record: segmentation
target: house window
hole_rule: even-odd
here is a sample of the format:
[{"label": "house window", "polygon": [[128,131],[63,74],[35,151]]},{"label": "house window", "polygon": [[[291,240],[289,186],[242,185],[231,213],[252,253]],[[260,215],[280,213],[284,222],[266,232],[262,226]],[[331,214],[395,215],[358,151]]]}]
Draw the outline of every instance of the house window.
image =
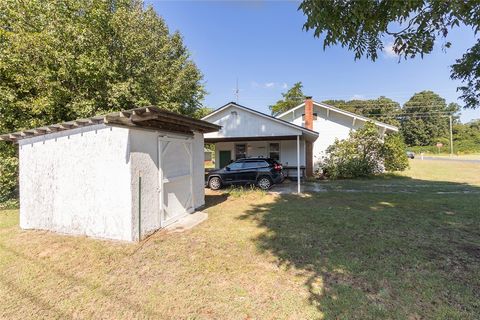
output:
[{"label": "house window", "polygon": [[[317,113],[313,113],[313,120],[317,120]],[[305,121],[305,114],[302,114],[302,121]]]},{"label": "house window", "polygon": [[275,160],[278,161],[280,160],[280,144],[278,143],[270,143],[269,148],[269,156],[270,158]]},{"label": "house window", "polygon": [[246,158],[246,145],[244,144],[236,144],[235,147],[235,158],[236,160],[244,158]]}]

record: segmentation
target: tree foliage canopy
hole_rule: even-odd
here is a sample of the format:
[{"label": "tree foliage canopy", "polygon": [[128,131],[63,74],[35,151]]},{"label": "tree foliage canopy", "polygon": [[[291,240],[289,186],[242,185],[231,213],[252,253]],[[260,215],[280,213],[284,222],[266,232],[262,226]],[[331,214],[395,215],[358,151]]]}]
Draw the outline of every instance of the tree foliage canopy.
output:
[{"label": "tree foliage canopy", "polygon": [[[451,42],[446,41],[447,35],[452,28],[464,25],[471,27],[476,35],[480,29],[480,1],[467,1],[421,0],[409,1],[387,0],[383,1],[371,0],[361,1],[319,0],[303,0],[298,8],[306,15],[307,19],[304,25],[305,30],[313,30],[315,38],[323,36],[324,48],[338,44],[342,45],[355,53],[355,60],[364,56],[375,61],[383,49],[387,40],[393,38],[393,51],[405,59],[432,53],[436,39],[444,39],[443,48],[447,49],[451,46]],[[475,108],[480,106],[480,38],[475,45],[471,48],[452,66],[451,77],[462,81],[465,85],[458,88],[465,103],[465,108]]]},{"label": "tree foliage canopy", "polygon": [[201,73],[192,61],[179,33],[170,33],[165,23],[150,6],[145,8],[141,0],[20,0],[5,0],[0,3],[0,115],[0,132],[8,131],[105,113],[111,111],[139,106],[154,105],[185,114],[194,114],[204,95]]},{"label": "tree foliage canopy", "polygon": [[448,116],[454,114],[459,111],[459,106],[454,103],[447,104],[445,100],[437,94],[431,91],[423,91],[413,95],[404,105],[402,110],[407,116],[401,117],[401,131],[405,139],[406,144],[412,146],[426,146],[435,144],[437,142],[446,142],[448,139],[449,121]]},{"label": "tree foliage canopy", "polygon": [[392,99],[382,96],[376,99],[362,100],[351,100],[347,101],[343,100],[327,100],[323,102],[344,110],[368,117],[374,120],[397,126],[401,123],[397,120],[397,116],[401,111],[400,104]]},{"label": "tree foliage canopy", "polygon": [[[10,132],[134,107],[154,105],[184,114],[196,116],[205,93],[202,82],[202,74],[192,61],[179,33],[170,33],[163,19],[150,7],[144,7],[142,0],[1,0],[0,5],[0,133]],[[0,202],[12,197],[16,193],[17,179],[17,161],[15,149],[12,145],[1,144],[0,149]]]},{"label": "tree foliage canopy", "polygon": [[272,115],[278,115],[295,107],[299,105],[304,101],[305,97],[302,91],[303,86],[301,82],[297,82],[286,92],[282,94],[282,99],[277,101],[274,105],[269,106],[271,111]]}]

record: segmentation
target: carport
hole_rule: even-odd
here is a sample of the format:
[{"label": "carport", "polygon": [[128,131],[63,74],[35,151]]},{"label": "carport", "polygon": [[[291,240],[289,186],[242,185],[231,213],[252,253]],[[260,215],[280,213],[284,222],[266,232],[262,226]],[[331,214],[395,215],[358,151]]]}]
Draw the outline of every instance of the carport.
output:
[{"label": "carport", "polygon": [[291,177],[295,177],[297,181],[297,192],[300,193],[302,170],[306,165],[306,159],[313,156],[306,154],[305,143],[313,143],[318,137],[318,133],[308,129],[264,114],[249,108],[233,103],[229,103],[201,119],[222,126],[219,131],[205,134],[205,143],[215,144],[216,169],[222,167],[229,162],[240,158],[257,157],[272,158],[281,162],[290,173]]}]

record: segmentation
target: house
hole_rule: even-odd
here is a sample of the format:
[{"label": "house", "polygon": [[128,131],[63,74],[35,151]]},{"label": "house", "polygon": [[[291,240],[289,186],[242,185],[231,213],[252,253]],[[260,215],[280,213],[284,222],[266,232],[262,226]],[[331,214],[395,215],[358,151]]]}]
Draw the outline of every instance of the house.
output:
[{"label": "house", "polygon": [[204,204],[204,134],[216,131],[221,127],[205,121],[197,120],[153,107],[147,107],[117,112],[106,115],[62,123],[0,136],[0,140],[19,143],[20,216],[20,228],[49,230],[63,233],[130,241],[136,241],[192,212]]},{"label": "house", "polygon": [[361,127],[368,121],[372,121],[377,125],[382,136],[389,133],[398,131],[397,127],[370,119],[326,104],[313,101],[311,97],[307,97],[303,103],[294,108],[275,117],[268,115],[233,102],[227,104],[201,119],[222,126],[221,130],[205,134],[205,142],[214,143],[216,147],[215,151],[216,167],[220,168],[227,165],[230,161],[245,157],[269,157],[277,160],[282,163],[288,174],[296,177],[298,172],[303,176],[311,176],[325,154],[326,149],[337,139],[347,138],[351,130],[355,130]]}]

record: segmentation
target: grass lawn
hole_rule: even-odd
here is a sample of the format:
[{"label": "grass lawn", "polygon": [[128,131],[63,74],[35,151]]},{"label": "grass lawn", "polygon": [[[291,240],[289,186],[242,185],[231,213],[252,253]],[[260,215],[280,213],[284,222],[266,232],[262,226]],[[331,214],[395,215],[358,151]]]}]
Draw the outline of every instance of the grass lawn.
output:
[{"label": "grass lawn", "polygon": [[480,312],[480,164],[413,160],[411,169],[400,176],[389,176],[367,180],[322,182],[323,192],[301,196],[267,194],[260,192],[209,193],[207,197],[209,219],[198,227],[180,234],[157,233],[141,244],[129,244],[66,236],[40,231],[23,231],[18,228],[18,210],[0,211],[0,318],[116,318],[215,319],[479,319]]}]

